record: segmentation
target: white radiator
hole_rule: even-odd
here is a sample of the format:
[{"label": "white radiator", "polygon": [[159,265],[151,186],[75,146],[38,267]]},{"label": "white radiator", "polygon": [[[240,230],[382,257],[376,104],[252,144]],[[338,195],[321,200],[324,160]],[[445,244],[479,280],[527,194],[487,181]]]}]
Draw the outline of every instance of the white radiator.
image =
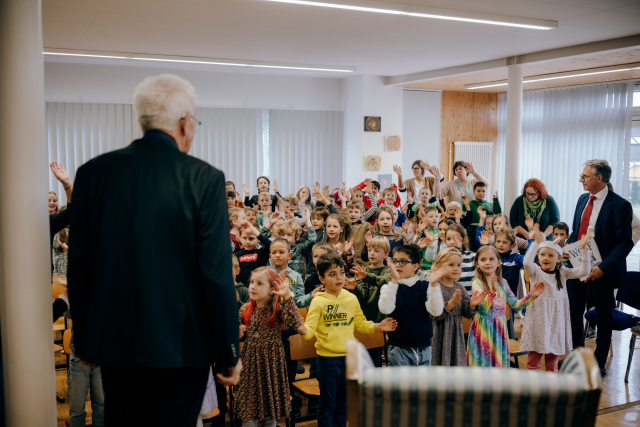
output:
[{"label": "white radiator", "polygon": [[[457,141],[454,144],[454,162],[461,160],[467,162],[471,162],[476,172],[483,176],[490,182],[492,178],[493,152],[493,142],[479,142]],[[486,199],[491,200],[491,190],[488,186],[486,193]]]}]

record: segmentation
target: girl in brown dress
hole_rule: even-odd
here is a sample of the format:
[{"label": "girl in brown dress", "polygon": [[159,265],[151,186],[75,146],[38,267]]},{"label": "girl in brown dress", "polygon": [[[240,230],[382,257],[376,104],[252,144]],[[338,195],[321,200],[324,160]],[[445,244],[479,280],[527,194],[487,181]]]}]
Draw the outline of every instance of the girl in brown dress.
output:
[{"label": "girl in brown dress", "polygon": [[243,420],[243,426],[275,426],[278,419],[289,415],[291,406],[284,350],[281,338],[281,330],[286,326],[297,329],[301,334],[307,333],[304,323],[292,298],[288,283],[274,271],[266,267],[255,269],[249,280],[249,291],[250,301],[242,306],[239,313],[240,323],[246,325],[246,340],[241,354],[243,369],[240,377],[236,399],[238,416]]}]

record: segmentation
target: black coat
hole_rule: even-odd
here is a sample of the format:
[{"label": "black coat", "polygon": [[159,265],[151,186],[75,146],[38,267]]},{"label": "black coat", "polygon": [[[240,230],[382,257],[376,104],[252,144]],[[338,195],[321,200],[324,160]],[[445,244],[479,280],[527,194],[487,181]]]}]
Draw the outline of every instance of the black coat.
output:
[{"label": "black coat", "polygon": [[122,149],[98,156],[79,168],[76,175],[71,213],[68,278],[68,290],[74,329],[76,352],[81,359],[95,363],[130,360],[151,368],[206,367],[216,362],[219,369],[236,365],[239,354],[238,310],[232,271],[229,226],[224,174],[207,163],[179,151],[174,141],[156,137],[145,137]]},{"label": "black coat", "polygon": [[[603,203],[597,219],[594,231],[594,238],[603,262],[598,267],[605,273],[601,279],[614,288],[623,287],[627,282],[627,275],[626,258],[634,246],[632,239],[632,230],[631,225],[633,214],[631,204],[610,189]],[[578,200],[573,222],[573,231],[566,243],[572,243],[577,241],[581,218],[591,193],[584,193]]]}]

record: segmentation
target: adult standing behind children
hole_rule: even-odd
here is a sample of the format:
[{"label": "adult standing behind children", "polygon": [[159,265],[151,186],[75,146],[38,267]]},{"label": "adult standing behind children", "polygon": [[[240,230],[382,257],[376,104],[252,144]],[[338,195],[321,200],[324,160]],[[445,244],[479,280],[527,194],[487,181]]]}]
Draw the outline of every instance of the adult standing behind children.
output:
[{"label": "adult standing behind children", "polygon": [[204,397],[210,366],[215,363],[219,382],[236,385],[240,373],[238,312],[232,270],[230,245],[221,243],[228,242],[229,228],[224,174],[205,162],[187,155],[200,122],[195,116],[195,90],[189,82],[177,76],[165,74],[144,79],[133,92],[134,105],[144,136],[127,147],[96,157],[79,168],[76,175],[73,205],[71,209],[68,279],[68,291],[74,326],[76,354],[85,363],[101,366],[105,397],[105,425],[118,427],[146,425],[161,426],[195,425]]},{"label": "adult standing behind children", "polygon": [[538,179],[532,178],[525,183],[523,188],[522,195],[515,199],[510,211],[510,222],[512,227],[519,237],[527,240],[529,233],[525,224],[527,216],[532,218],[534,223],[538,225],[548,241],[553,233],[553,226],[560,221],[560,216],[559,209],[553,197],[549,195],[544,184]]},{"label": "adult standing behind children", "polygon": [[573,231],[566,243],[578,242],[590,227],[594,229],[593,236],[602,260],[600,264],[591,268],[591,272],[583,283],[568,282],[567,286],[570,308],[573,348],[584,345],[582,337],[585,306],[588,291],[594,295],[597,323],[597,346],[594,354],[598,362],[602,375],[606,375],[605,367],[612,336],[613,320],[614,290],[627,284],[626,258],[633,247],[631,222],[633,215],[631,204],[608,188],[608,184],[612,173],[609,163],[605,160],[588,160],[580,176],[580,181],[587,192],[578,199],[573,222]]},{"label": "adult standing behind children", "polygon": [[[417,160],[412,163],[412,170],[414,177],[409,179],[403,180],[402,169],[396,165],[393,168],[394,172],[398,175],[398,189],[401,193],[406,191],[410,192],[417,197],[421,189],[425,187],[429,189],[432,196],[438,197],[440,178],[440,170],[435,166],[431,166],[427,163],[421,160]],[[434,176],[430,177],[424,177],[425,171],[426,169]]]},{"label": "adult standing behind children", "polygon": [[473,200],[473,189],[476,182],[483,182],[487,185],[489,185],[489,181],[480,174],[476,172],[471,162],[456,161],[453,166],[454,180],[440,185],[440,195],[433,194],[443,200],[445,197],[449,197],[449,203],[453,201],[462,204],[462,197],[466,195],[469,199]]}]

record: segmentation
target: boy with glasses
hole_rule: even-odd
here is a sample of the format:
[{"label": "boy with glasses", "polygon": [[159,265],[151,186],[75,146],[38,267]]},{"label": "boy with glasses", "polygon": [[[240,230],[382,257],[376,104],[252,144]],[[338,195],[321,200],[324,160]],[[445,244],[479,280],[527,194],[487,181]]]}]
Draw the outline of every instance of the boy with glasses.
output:
[{"label": "boy with glasses", "polygon": [[429,281],[421,280],[416,274],[422,262],[421,257],[421,251],[418,246],[410,244],[396,247],[393,251],[393,259],[387,257],[387,262],[392,274],[392,280],[381,287],[378,305],[381,313],[389,315],[399,323],[395,330],[389,333],[388,366],[418,366],[431,364],[431,339],[433,335],[431,313],[435,316],[442,314],[444,304],[439,282],[442,270],[433,272]]}]

